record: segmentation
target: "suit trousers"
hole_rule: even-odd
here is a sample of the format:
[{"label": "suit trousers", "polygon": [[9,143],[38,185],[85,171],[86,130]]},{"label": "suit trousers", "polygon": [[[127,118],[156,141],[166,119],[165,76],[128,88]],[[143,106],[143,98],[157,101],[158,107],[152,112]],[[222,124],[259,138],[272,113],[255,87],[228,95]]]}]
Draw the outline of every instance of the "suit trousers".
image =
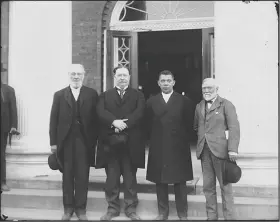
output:
[{"label": "suit trousers", "polygon": [[1,132],[1,184],[5,184],[6,182],[6,150],[7,144],[8,132]]},{"label": "suit trousers", "polygon": [[[187,217],[188,206],[187,197],[187,189],[186,182],[182,182],[180,183],[175,183],[174,185],[174,189],[176,206],[177,214],[179,218],[183,218]],[[156,185],[158,208],[159,214],[168,217],[169,213],[169,207],[168,188],[168,184],[158,183]]]},{"label": "suit trousers", "polygon": [[87,152],[87,149],[85,145],[83,136],[78,127],[74,125],[65,142],[64,147],[64,157],[63,180],[63,200],[64,208],[65,212],[73,212],[74,208],[76,213],[83,214],[86,212],[87,196],[88,192],[89,172],[89,164]]},{"label": "suit trousers", "polygon": [[220,185],[222,200],[223,214],[225,220],[233,220],[234,218],[233,207],[234,205],[232,188],[232,184],[223,185],[222,169],[223,163],[225,160],[217,158],[211,151],[207,143],[205,142],[201,157],[202,170],[203,174],[203,191],[206,198],[206,204],[207,218],[210,220],[218,220],[218,211],[216,187],[216,177],[218,180]]},{"label": "suit trousers", "polygon": [[138,204],[138,198],[136,189],[137,185],[137,181],[136,176],[137,168],[133,166],[130,157],[128,147],[112,147],[108,154],[108,163],[105,169],[107,177],[104,190],[105,192],[106,199],[108,203],[108,212],[116,213],[120,213],[120,203],[119,199],[120,189],[120,176],[122,175],[123,179],[124,191],[124,211],[126,215],[136,212],[136,208]]}]

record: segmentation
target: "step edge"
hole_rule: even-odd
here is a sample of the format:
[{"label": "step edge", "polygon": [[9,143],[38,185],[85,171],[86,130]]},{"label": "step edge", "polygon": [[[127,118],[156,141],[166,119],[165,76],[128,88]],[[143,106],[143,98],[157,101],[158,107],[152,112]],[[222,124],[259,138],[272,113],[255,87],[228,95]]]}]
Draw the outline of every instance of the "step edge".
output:
[{"label": "step edge", "polygon": [[[2,195],[9,196],[13,195],[14,196],[18,195],[19,196],[26,196],[55,197],[62,197],[62,190],[44,190],[44,192],[41,191],[43,190],[33,189],[14,189],[10,191],[2,193]],[[234,200],[235,204],[244,205],[268,205],[266,204],[273,205],[278,205],[278,201],[279,201],[278,197],[273,198],[265,197],[234,197]],[[139,200],[145,200],[147,201],[152,200],[156,200],[156,194],[150,193],[138,193],[138,196]],[[88,194],[88,198],[95,198],[99,199],[101,198],[105,200],[105,193],[102,191],[89,191]],[[201,194],[197,194],[199,195],[188,195],[188,200],[192,202],[205,202],[205,196]],[[169,198],[172,202],[176,199],[174,194],[169,194]],[[217,196],[217,200],[220,204],[221,202],[221,196]],[[123,194],[121,191],[120,196],[120,198],[123,198]]]},{"label": "step edge", "polygon": [[[21,216],[17,215],[16,217],[14,216],[9,216],[9,211],[13,213],[22,214],[22,212],[26,211],[33,212],[37,214],[48,215],[52,212],[53,213],[59,214],[61,217],[63,213],[63,210],[56,210],[42,209],[24,208],[19,208],[3,207],[5,215],[5,212],[8,217],[8,221],[10,217],[11,218],[17,218]],[[100,212],[92,211],[88,209],[87,212],[89,219],[92,220],[93,216],[91,216],[89,217],[89,214],[94,214],[98,213],[101,214],[93,218],[101,219],[100,218],[100,216],[101,216],[106,212]],[[204,220],[207,218],[205,217],[187,217],[191,220]],[[122,219],[120,220],[126,219],[124,213],[120,213],[122,214],[116,219],[118,220]],[[24,216],[26,217],[21,217],[21,219],[34,219],[34,217],[28,217]],[[175,219],[178,217],[171,215],[169,219],[173,218]],[[76,217],[74,214],[73,218],[76,219]],[[36,217],[39,218],[43,218],[41,217]]]}]

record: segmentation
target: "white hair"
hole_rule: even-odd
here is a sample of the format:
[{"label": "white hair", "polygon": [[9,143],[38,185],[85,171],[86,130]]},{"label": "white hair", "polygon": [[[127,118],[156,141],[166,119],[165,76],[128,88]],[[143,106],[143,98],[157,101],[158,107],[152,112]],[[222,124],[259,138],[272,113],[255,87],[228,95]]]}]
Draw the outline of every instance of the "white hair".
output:
[{"label": "white hair", "polygon": [[85,70],[83,65],[81,64],[71,64],[68,69],[68,73],[74,72],[85,73]]},{"label": "white hair", "polygon": [[202,87],[204,85],[209,85],[213,86],[217,88],[218,86],[218,85],[217,81],[213,78],[205,78],[202,83]]}]

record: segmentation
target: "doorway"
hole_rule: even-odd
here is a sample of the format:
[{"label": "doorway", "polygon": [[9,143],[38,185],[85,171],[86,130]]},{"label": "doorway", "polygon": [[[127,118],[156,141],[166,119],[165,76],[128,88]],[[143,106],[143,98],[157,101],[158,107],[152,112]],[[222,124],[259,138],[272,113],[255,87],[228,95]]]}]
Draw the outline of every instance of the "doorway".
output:
[{"label": "doorway", "polygon": [[184,95],[191,99],[194,104],[197,104],[201,99],[202,66],[202,29],[194,29],[192,30],[166,31],[148,32],[138,32],[138,83],[141,87],[146,99],[153,95],[157,94],[160,90],[157,83],[159,73],[164,70],[169,70],[174,74],[176,83],[174,87],[175,91]]}]

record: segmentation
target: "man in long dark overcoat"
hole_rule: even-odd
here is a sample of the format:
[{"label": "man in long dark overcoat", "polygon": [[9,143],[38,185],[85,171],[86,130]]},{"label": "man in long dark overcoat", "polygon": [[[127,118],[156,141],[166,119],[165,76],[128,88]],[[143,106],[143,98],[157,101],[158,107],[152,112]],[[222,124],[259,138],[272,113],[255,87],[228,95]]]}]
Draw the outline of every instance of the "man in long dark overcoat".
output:
[{"label": "man in long dark overcoat", "polygon": [[147,101],[146,114],[145,113],[149,138],[149,153],[146,179],[157,184],[156,188],[159,214],[156,220],[164,220],[168,219],[169,212],[168,193],[168,184],[174,184],[176,207],[179,218],[183,220],[187,218],[187,208],[188,210],[187,198],[186,181],[193,180],[193,173],[191,155],[189,143],[189,139],[192,128],[193,111],[191,101],[186,97],[173,91],[173,87],[175,83],[174,76],[170,71],[165,70],[160,73],[159,77],[158,84],[162,92],[152,97]]},{"label": "man in long dark overcoat", "polygon": [[[11,86],[2,83],[2,77],[1,80],[1,191],[8,191],[11,189],[7,186],[6,181],[6,152],[7,140],[9,133],[11,133],[17,129],[18,121],[16,102],[15,90]],[[1,77],[3,72],[7,71],[3,66],[1,62]]]},{"label": "man in long dark overcoat", "polygon": [[[107,175],[105,187],[105,193],[108,204],[108,209],[106,214],[100,218],[103,220],[110,220],[120,214],[120,204],[119,200],[120,184],[120,176],[123,175],[125,209],[124,209],[126,216],[133,220],[139,220],[140,218],[136,213],[136,207],[138,203],[137,191],[136,190],[137,183],[136,176],[137,168],[145,168],[145,142],[143,134],[143,118],[145,107],[145,99],[143,93],[129,86],[130,76],[128,69],[124,67],[118,67],[113,70],[116,87],[108,90],[101,94],[98,102],[97,111],[100,123],[100,132],[98,142],[96,161],[96,168],[104,168]],[[108,142],[108,136],[113,131],[120,133],[126,133],[128,136],[128,141],[124,144],[114,146]]]},{"label": "man in long dark overcoat", "polygon": [[86,213],[87,196],[88,190],[89,172],[90,166],[95,166],[95,149],[97,137],[97,131],[98,121],[96,112],[96,108],[98,97],[96,90],[82,85],[85,73],[84,67],[79,64],[71,64],[69,72],[70,85],[62,90],[56,92],[54,95],[50,118],[50,143],[52,152],[57,152],[57,158],[63,173],[63,182],[62,186],[63,190],[63,196],[64,214],[61,220],[70,220],[74,211],[80,220],[87,220]]}]

